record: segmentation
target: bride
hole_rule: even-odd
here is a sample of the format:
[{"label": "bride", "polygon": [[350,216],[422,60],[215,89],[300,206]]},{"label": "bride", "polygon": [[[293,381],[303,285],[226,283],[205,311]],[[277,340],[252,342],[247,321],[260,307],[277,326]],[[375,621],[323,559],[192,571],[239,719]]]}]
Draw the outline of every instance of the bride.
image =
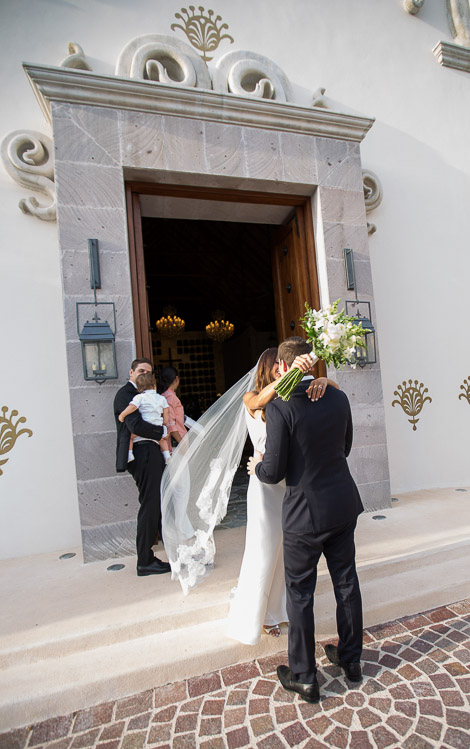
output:
[{"label": "bride", "polygon": [[[239,465],[248,427],[255,450],[264,451],[266,428],[263,416],[267,403],[275,397],[274,385],[279,376],[276,348],[263,352],[257,365],[234,385],[209,408],[182,439],[163,474],[161,487],[162,505],[162,535],[165,540],[165,549],[172,568],[172,578],[179,580],[185,594],[202,581],[213,568],[215,555],[214,530],[225,515],[234,475]],[[275,486],[263,484],[254,476],[250,478],[247,500],[248,510],[245,553],[238,587],[230,608],[229,633],[232,638],[253,644],[258,641],[263,624],[275,636],[281,634],[277,624],[287,619],[284,600],[284,578],[281,541],[281,506],[285,488],[282,484]],[[322,395],[327,384],[337,385],[324,377],[311,382],[308,393],[312,401]],[[304,372],[310,371],[311,363],[304,354],[292,363]]]},{"label": "bride", "polygon": [[[281,634],[279,623],[287,621],[281,521],[282,505],[286,487],[284,480],[274,486],[262,483],[253,474],[249,480],[247,495],[247,520],[245,549],[237,586],[232,593],[228,618],[227,633],[229,637],[245,644],[254,645],[259,641],[261,632],[277,637]],[[262,455],[265,449],[266,437],[265,409],[268,403],[276,397],[274,386],[280,375],[276,348],[270,348],[261,355],[257,365],[255,389],[245,394],[243,398],[247,428],[256,457]],[[315,401],[324,394],[327,384],[337,385],[324,377],[310,382],[307,392],[310,398]],[[305,373],[311,369],[311,363],[306,356],[299,356],[291,366],[297,367]]]}]

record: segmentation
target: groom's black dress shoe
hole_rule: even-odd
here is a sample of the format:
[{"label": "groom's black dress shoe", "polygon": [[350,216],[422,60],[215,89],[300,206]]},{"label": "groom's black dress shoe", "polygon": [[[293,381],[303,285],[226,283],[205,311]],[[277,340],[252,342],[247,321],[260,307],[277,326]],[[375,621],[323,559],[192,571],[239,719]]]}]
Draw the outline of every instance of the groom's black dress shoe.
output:
[{"label": "groom's black dress shoe", "polygon": [[329,644],[327,644],[324,649],[327,657],[330,662],[342,668],[347,679],[352,682],[360,682],[362,679],[361,667],[359,662],[353,662],[347,663],[343,662],[339,659],[336,646]]},{"label": "groom's black dress shoe", "polygon": [[286,691],[292,691],[298,693],[306,702],[313,703],[318,703],[320,699],[319,686],[317,682],[318,681],[308,684],[301,683],[294,680],[292,672],[287,666],[282,665],[277,667],[277,673],[279,680]]},{"label": "groom's black dress shoe", "polygon": [[155,557],[153,561],[150,565],[146,566],[137,566],[137,576],[144,576],[156,574],[163,574],[171,571],[170,563],[162,561]]}]

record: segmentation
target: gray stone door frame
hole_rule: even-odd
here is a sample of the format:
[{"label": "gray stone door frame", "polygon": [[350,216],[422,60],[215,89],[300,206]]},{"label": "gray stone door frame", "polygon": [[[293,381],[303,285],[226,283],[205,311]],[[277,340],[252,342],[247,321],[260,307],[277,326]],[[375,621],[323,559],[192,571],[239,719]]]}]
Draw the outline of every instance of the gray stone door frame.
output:
[{"label": "gray stone door frame", "polygon": [[[249,99],[211,91],[180,89],[151,82],[97,75],[93,72],[25,64],[25,70],[45,115],[53,129],[60,252],[69,384],[84,557],[85,561],[133,554],[137,497],[131,476],[115,474],[115,428],[111,405],[117,388],[124,382],[136,350],[130,275],[125,184],[127,180],[254,191],[278,195],[301,195],[311,199],[321,304],[348,297],[343,268],[343,247],[353,247],[362,298],[370,302],[375,316],[359,145],[374,121],[370,119],[271,101]],[[390,497],[380,362],[363,370],[332,372],[350,398],[355,424],[355,444],[349,461],[368,510],[390,506]],[[101,385],[84,381],[76,322],[76,302],[91,300],[88,272],[87,238],[99,239],[102,279],[97,301],[114,301],[117,312],[117,350],[119,381]]]}]

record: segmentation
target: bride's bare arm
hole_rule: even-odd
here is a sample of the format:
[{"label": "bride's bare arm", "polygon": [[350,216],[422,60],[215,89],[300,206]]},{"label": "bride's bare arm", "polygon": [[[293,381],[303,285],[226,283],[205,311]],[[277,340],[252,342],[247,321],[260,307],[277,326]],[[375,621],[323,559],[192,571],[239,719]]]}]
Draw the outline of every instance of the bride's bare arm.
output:
[{"label": "bride's bare arm", "polygon": [[[245,394],[243,398],[244,403],[251,416],[253,416],[256,410],[264,409],[270,401],[277,397],[274,388],[278,380],[275,380],[264,388],[258,393],[251,391]],[[291,369],[297,367],[303,372],[306,373],[311,369],[311,361],[304,355],[299,355],[293,362]]]}]

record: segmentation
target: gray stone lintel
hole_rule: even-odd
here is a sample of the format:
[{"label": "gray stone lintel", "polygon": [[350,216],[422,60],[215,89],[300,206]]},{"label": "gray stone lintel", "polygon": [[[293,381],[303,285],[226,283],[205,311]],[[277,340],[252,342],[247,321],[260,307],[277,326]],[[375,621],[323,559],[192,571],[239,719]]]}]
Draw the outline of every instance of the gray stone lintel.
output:
[{"label": "gray stone lintel", "polygon": [[470,48],[455,44],[443,41],[441,41],[434,47],[433,52],[441,65],[470,73]]},{"label": "gray stone lintel", "polygon": [[50,101],[170,115],[208,121],[325,137],[349,141],[361,142],[373,124],[374,119],[341,113],[325,109],[300,107],[294,104],[261,99],[246,98],[227,93],[223,94],[208,90],[174,87],[156,82],[102,75],[89,71],[28,63],[22,64],[47,121],[51,122]]}]

